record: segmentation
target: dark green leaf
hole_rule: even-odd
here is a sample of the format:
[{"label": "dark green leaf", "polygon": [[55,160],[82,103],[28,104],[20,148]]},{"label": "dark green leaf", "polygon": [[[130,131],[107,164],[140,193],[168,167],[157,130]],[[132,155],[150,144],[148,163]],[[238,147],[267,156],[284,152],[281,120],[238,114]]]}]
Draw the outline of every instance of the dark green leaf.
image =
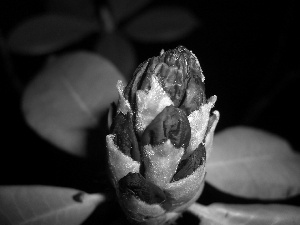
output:
[{"label": "dark green leaf", "polygon": [[43,186],[2,186],[0,189],[0,224],[5,225],[29,225],[36,224],[51,225],[55,224],[74,225],[78,225],[88,218],[89,216],[99,204],[105,201],[105,197],[100,194],[89,194],[73,189],[59,187]]},{"label": "dark green leaf", "polygon": [[106,113],[111,102],[115,101],[118,97],[116,86],[117,80],[125,80],[117,69],[106,59],[98,55],[86,52],[78,52],[56,58],[46,66],[28,86],[24,93],[22,107],[27,122],[38,134],[58,147],[78,156],[84,156],[86,153],[86,141],[87,129],[96,127],[100,117]]},{"label": "dark green leaf", "polygon": [[190,12],[184,9],[177,7],[171,7],[165,8],[159,7],[146,12],[130,22],[130,23],[126,25],[125,30],[130,36],[140,41],[153,42],[161,42],[174,41],[185,36],[190,32],[197,26],[199,22],[197,18]]},{"label": "dark green leaf", "polygon": [[250,205],[241,205],[213,204],[207,207],[199,204],[195,203],[187,210],[190,212],[198,216],[201,221],[199,225],[265,225],[295,225],[300,224],[300,208],[298,207],[286,205],[274,204],[262,205],[258,204]]},{"label": "dark green leaf", "polygon": [[88,21],[80,18],[68,16],[58,15],[43,15],[36,17],[34,17],[18,25],[12,32],[9,37],[8,42],[12,50],[19,53],[26,54],[31,54],[35,55],[51,53],[52,52],[60,49],[74,43],[78,41],[84,37],[94,32],[98,31],[98,25],[94,22]]},{"label": "dark green leaf", "polygon": [[51,12],[56,13],[67,15],[73,15],[77,17],[89,19],[95,19],[95,17],[94,2],[90,0],[75,0],[77,1],[71,0],[45,0],[44,3],[46,10]]},{"label": "dark green leaf", "polygon": [[123,19],[127,17],[136,12],[148,3],[151,0],[110,0],[108,1],[112,9],[113,15],[116,21],[118,22]]},{"label": "dark green leaf", "polygon": [[214,186],[225,192],[243,197],[266,199],[277,199],[290,197],[300,193],[300,155],[295,153],[290,146],[284,139],[269,133],[256,129],[244,127],[233,127],[225,130],[219,133],[215,136],[213,148],[210,156],[207,161],[207,181]]}]

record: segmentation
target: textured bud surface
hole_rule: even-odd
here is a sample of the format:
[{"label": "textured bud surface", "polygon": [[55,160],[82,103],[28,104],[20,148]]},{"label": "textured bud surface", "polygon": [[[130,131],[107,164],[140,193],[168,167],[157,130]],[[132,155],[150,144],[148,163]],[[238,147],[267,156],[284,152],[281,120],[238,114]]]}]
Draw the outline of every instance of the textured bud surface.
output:
[{"label": "textured bud surface", "polygon": [[160,203],[164,202],[166,199],[164,192],[158,187],[145,179],[140,173],[132,173],[130,172],[124,177],[120,179],[119,184],[120,193],[124,195],[129,195],[133,194],[135,195],[143,201],[149,204],[153,204]]},{"label": "textured bud surface", "polygon": [[180,46],[175,49],[163,52],[158,56],[149,59],[140,65],[135,72],[131,80],[125,88],[120,80],[116,86],[119,93],[119,100],[115,117],[111,127],[111,134],[107,135],[108,162],[110,175],[115,188],[120,204],[130,221],[136,224],[163,224],[178,217],[180,213],[196,201],[202,192],[205,175],[205,164],[211,150],[214,131],[219,119],[219,111],[210,112],[216,101],[216,95],[206,99],[204,84],[204,77],[199,63],[195,55],[184,47]]},{"label": "textured bud surface", "polygon": [[140,156],[138,147],[139,148],[138,144],[134,131],[132,119],[132,117],[129,112],[125,115],[122,113],[118,113],[114,121],[113,128],[112,132],[115,136],[114,140],[116,144],[119,148],[125,155],[129,156],[138,161],[139,161]]},{"label": "textured bud surface", "polygon": [[146,178],[155,184],[162,188],[164,188],[171,180],[176,171],[176,169],[184,152],[183,148],[179,148],[174,147],[169,139],[168,141],[160,145],[156,146],[146,145],[143,149],[143,154],[145,169],[145,174]]},{"label": "textured bud surface", "polygon": [[188,119],[184,112],[180,109],[173,106],[167,106],[155,117],[145,130],[142,136],[141,142],[142,146],[150,144],[153,146],[165,143],[169,139],[173,145],[177,148],[184,147],[186,148],[189,144],[191,136],[191,130]]}]

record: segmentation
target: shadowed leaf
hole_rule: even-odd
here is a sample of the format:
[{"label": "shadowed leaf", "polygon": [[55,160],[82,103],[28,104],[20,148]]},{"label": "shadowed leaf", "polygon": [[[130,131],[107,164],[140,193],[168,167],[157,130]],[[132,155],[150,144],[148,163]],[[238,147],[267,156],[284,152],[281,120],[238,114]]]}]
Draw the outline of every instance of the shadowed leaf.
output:
[{"label": "shadowed leaf", "polygon": [[207,161],[207,181],[214,186],[225,192],[242,197],[266,199],[280,199],[289,197],[300,193],[300,155],[294,152],[289,144],[284,139],[269,133],[256,129],[244,127],[229,128],[219,133],[215,136],[213,149],[211,155]]},{"label": "shadowed leaf", "polygon": [[130,36],[140,41],[155,42],[161,42],[172,41],[176,40],[185,36],[195,28],[199,23],[198,19],[190,12],[184,9],[178,7],[174,7],[162,8],[163,7],[150,10],[142,14],[138,17],[125,26],[125,30]]},{"label": "shadowed leaf", "polygon": [[102,55],[108,59],[113,63],[114,63],[119,70],[124,74],[128,81],[133,71],[134,73],[134,67],[135,69],[137,63],[136,61],[136,57],[134,49],[128,41],[118,34],[114,33],[110,33],[103,37],[96,48],[101,54]]},{"label": "shadowed leaf", "polygon": [[136,12],[148,3],[151,0],[110,0],[108,1],[112,9],[113,15],[115,19],[117,22]]},{"label": "shadowed leaf", "polygon": [[43,186],[2,186],[0,189],[0,224],[7,225],[31,225],[36,224],[51,225],[55,224],[74,225],[78,225],[88,218],[89,216],[99,204],[105,201],[105,197],[100,194],[89,194],[73,189],[59,187]]},{"label": "shadowed leaf", "polygon": [[73,15],[77,17],[89,19],[95,19],[95,13],[93,1],[89,0],[76,0],[78,1],[70,0],[45,0],[44,3],[46,9],[51,12],[56,13],[67,15]]},{"label": "shadowed leaf", "polygon": [[258,204],[248,205],[240,205],[220,204],[216,203],[208,206],[208,207],[195,203],[187,210],[190,212],[198,216],[201,221],[199,225],[265,225],[295,225],[300,223],[300,208],[298,207],[286,205],[274,204],[262,205]]},{"label": "shadowed leaf", "polygon": [[59,15],[43,15],[36,17],[34,17],[22,23],[17,27],[13,30],[8,39],[9,46],[13,51],[24,54],[30,54],[34,55],[45,54],[55,51],[74,43],[78,41],[84,37],[98,30],[98,25],[94,22],[75,17]]},{"label": "shadowed leaf", "polygon": [[117,69],[106,59],[96,54],[85,52],[78,52],[53,59],[37,76],[28,86],[24,93],[22,108],[27,122],[38,134],[58,147],[63,149],[70,153],[83,157],[86,153],[86,140],[87,130],[96,126],[101,116],[106,113],[111,102],[115,101],[118,97],[116,86],[117,81],[124,79]]}]

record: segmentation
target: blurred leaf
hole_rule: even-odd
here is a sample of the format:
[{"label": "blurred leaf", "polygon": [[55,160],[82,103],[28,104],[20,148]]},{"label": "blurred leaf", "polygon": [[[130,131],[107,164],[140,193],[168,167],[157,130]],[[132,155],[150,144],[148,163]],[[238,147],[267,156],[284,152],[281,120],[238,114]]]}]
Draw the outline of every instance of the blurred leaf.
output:
[{"label": "blurred leaf", "polygon": [[125,30],[130,36],[140,41],[155,42],[163,42],[172,41],[176,40],[185,36],[195,28],[199,23],[198,19],[190,12],[185,9],[177,7],[171,7],[165,8],[159,7],[146,12],[133,20],[126,25]]},{"label": "blurred leaf", "polygon": [[72,15],[83,18],[90,19],[95,19],[95,13],[94,9],[93,0],[75,0],[77,1],[71,0],[46,0],[45,2],[44,0],[45,7],[48,11],[56,13],[58,13],[66,15]]},{"label": "blurred leaf", "polygon": [[131,76],[132,74],[133,73],[137,63],[136,61],[136,57],[134,49],[128,41],[118,34],[114,33],[109,33],[101,39],[101,40],[96,48],[101,54],[115,64],[118,69],[125,75],[128,81]]},{"label": "blurred leaf", "polygon": [[0,224],[5,225],[20,225],[26,224],[30,225],[35,224],[51,225],[55,224],[74,225],[80,224],[89,217],[89,216],[99,204],[105,201],[105,197],[100,194],[89,194],[73,189],[59,187],[43,186],[2,186],[0,189]]},{"label": "blurred leaf", "polygon": [[278,199],[290,197],[300,193],[300,155],[293,152],[289,144],[284,139],[269,133],[256,129],[244,127],[233,127],[225,130],[219,133],[215,136],[213,148],[211,155],[207,162],[207,181],[214,186],[225,192],[235,195],[243,197],[266,199]]},{"label": "blurred leaf", "polygon": [[98,25],[94,22],[74,17],[69,16],[57,15],[43,15],[36,17],[32,18],[22,23],[17,27],[13,30],[8,39],[9,44],[11,49],[16,52],[24,54],[31,54],[35,55],[51,53],[52,52],[60,49],[76,42],[88,35],[99,30]]},{"label": "blurred leaf", "polygon": [[110,0],[108,1],[112,9],[112,12],[114,17],[117,22],[136,12],[148,3],[151,0]]},{"label": "blurred leaf", "polygon": [[86,156],[86,146],[87,130],[96,126],[99,121],[100,116],[107,112],[110,103],[118,98],[118,93],[116,87],[117,80],[125,80],[113,64],[99,55],[86,52],[78,52],[71,54],[59,57],[55,59],[47,65],[29,85],[25,91],[23,98],[23,103],[22,107],[27,123],[39,134],[48,141],[70,153],[80,156]]},{"label": "blurred leaf", "polygon": [[293,225],[300,224],[300,208],[294,206],[274,204],[262,205],[258,204],[250,205],[234,205],[220,204],[216,203],[209,206],[208,207],[195,203],[187,210],[190,212],[198,216],[201,220],[200,225],[241,225],[245,224],[250,225]]}]

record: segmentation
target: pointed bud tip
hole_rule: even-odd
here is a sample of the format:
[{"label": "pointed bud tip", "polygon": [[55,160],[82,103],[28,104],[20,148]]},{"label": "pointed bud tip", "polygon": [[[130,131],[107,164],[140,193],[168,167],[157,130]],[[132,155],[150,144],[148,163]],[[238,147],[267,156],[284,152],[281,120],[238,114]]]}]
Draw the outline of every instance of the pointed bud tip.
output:
[{"label": "pointed bud tip", "polygon": [[169,66],[178,66],[176,67],[181,68],[185,67],[187,70],[187,74],[191,69],[198,72],[197,74],[201,79],[202,82],[204,82],[205,78],[203,74],[201,69],[200,64],[197,58],[193,53],[183,46],[179,46],[174,49],[168,51],[161,55],[161,57],[164,57],[164,62]]},{"label": "pointed bud tip", "polygon": [[169,50],[165,52],[161,50],[160,56],[154,57],[149,60],[150,64],[147,70],[147,77],[143,83],[142,89],[150,89],[149,80],[152,75],[156,75],[159,79],[162,86],[165,91],[170,97],[173,102],[175,107],[179,107],[185,109],[187,115],[192,111],[199,108],[199,106],[206,101],[205,96],[204,76],[201,69],[200,64],[196,56],[190,51],[186,48],[182,46],[179,46],[174,49]]}]

